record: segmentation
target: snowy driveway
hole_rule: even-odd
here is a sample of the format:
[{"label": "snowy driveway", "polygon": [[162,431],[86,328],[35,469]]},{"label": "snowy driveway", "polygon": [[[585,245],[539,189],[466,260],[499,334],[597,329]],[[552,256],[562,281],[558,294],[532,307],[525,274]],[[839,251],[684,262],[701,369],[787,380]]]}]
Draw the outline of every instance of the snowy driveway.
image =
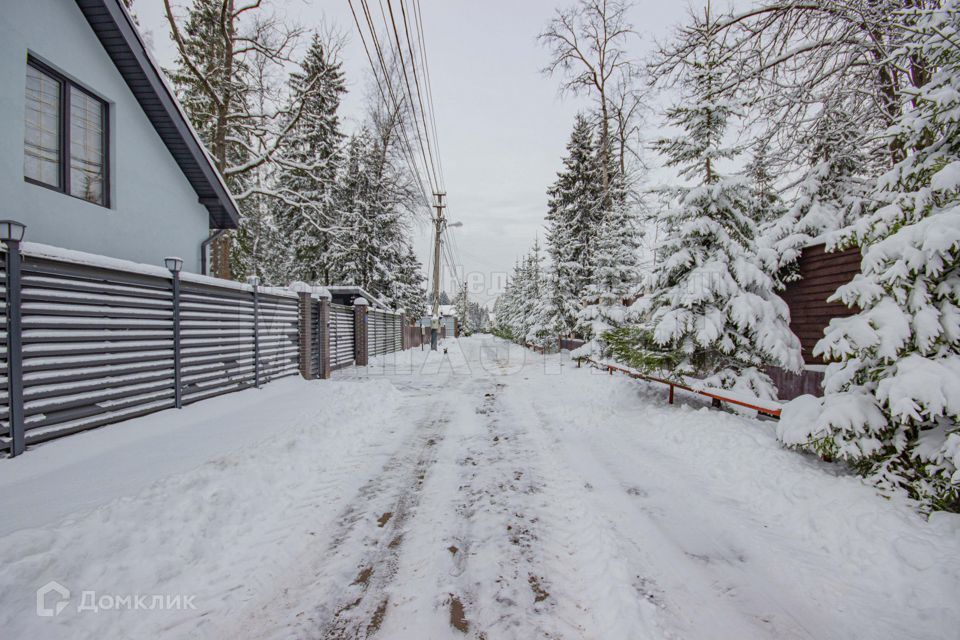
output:
[{"label": "snowy driveway", "polygon": [[[855,478],[775,445],[772,424],[706,409],[698,401],[667,407],[663,390],[575,366],[558,356],[544,358],[490,337],[447,341],[447,356],[413,351],[380,359],[367,369],[340,371],[333,382],[285,381],[176,412],[168,412],[51,444],[0,465],[0,573],[0,636],[14,638],[462,638],[638,638],[938,638],[959,637],[960,522],[942,513],[927,523],[905,505],[879,498]],[[51,579],[70,589],[67,605],[56,617],[37,616],[36,589]],[[36,512],[26,508],[25,490],[44,502]],[[164,606],[140,609],[136,594]]]}]

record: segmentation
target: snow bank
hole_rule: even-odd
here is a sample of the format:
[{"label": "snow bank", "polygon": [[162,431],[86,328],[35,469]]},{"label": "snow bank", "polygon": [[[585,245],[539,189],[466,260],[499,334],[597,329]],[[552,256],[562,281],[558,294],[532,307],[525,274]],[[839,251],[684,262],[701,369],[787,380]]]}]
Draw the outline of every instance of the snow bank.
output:
[{"label": "snow bank", "polygon": [[[235,606],[263,588],[277,566],[305,552],[342,496],[321,490],[336,480],[345,492],[383,462],[378,453],[398,436],[399,428],[383,426],[398,412],[399,394],[386,380],[312,383],[300,380],[229,395],[229,401],[201,403],[195,410],[169,411],[49,444],[0,468],[0,507],[6,529],[17,529],[0,540],[0,627],[9,638],[204,636],[204,616],[223,621]],[[107,595],[141,594],[192,595],[203,616],[193,610],[149,611],[126,610],[76,611],[84,589]],[[54,619],[36,616],[34,591],[52,579],[64,585],[72,592],[71,605]],[[25,493],[37,502],[57,501],[40,519],[9,503],[14,493]],[[40,528],[19,527],[45,520]]]}]

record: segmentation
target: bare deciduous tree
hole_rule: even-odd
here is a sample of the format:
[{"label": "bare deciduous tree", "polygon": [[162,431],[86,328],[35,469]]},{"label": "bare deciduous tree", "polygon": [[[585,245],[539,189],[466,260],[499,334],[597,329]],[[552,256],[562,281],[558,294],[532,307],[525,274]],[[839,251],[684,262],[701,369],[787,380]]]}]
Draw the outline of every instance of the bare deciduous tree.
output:
[{"label": "bare deciduous tree", "polygon": [[[249,0],[246,4],[233,0],[196,0],[179,16],[170,0],[163,0],[165,15],[178,56],[176,69],[170,74],[184,106],[219,170],[235,193],[242,209],[244,200],[256,191],[252,187],[258,169],[273,161],[285,138],[298,122],[309,86],[292,95],[283,90],[283,67],[291,61],[291,54],[303,30],[268,12],[263,0]],[[214,275],[230,278],[230,239],[224,235],[214,244],[212,265]]]},{"label": "bare deciduous tree", "polygon": [[578,95],[591,94],[597,103],[600,122],[600,150],[603,157],[603,188],[608,189],[610,184],[614,137],[619,146],[618,161],[621,172],[625,172],[628,138],[634,131],[634,124],[639,113],[642,102],[634,87],[639,69],[631,59],[625,47],[630,38],[636,35],[627,19],[627,13],[633,4],[627,0],[580,0],[574,7],[558,11],[546,29],[539,36],[539,40],[551,50],[552,61],[543,71],[549,75],[560,73],[564,76],[562,91]]}]

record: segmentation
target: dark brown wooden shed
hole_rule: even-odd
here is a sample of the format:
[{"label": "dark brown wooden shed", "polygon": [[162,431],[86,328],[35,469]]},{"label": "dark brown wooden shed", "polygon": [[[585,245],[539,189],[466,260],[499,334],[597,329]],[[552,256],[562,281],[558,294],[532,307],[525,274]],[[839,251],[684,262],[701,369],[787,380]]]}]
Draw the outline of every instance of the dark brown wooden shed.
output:
[{"label": "dark brown wooden shed", "polygon": [[[827,253],[824,243],[804,248],[798,261],[800,279],[790,283],[781,295],[789,307],[791,316],[790,328],[801,341],[803,359],[806,365],[824,365],[822,359],[813,355],[814,346],[822,337],[831,319],[853,315],[858,311],[839,302],[827,302],[828,298],[841,286],[851,281],[860,270],[862,256],[858,247]],[[821,384],[824,373],[815,369],[806,369],[799,375],[790,373],[777,368],[772,368],[768,371],[777,386],[782,400],[788,400],[803,394],[822,395]]]}]

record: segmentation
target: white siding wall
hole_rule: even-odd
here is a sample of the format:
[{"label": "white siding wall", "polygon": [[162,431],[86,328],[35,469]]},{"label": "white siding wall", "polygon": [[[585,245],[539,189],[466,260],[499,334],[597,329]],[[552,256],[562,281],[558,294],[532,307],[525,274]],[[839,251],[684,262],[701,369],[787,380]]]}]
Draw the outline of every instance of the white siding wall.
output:
[{"label": "white siding wall", "polygon": [[[166,148],[73,0],[11,0],[4,2],[0,23],[0,208],[0,217],[17,219],[28,225],[26,240],[152,264],[162,264],[163,256],[178,255],[184,259],[184,270],[199,271],[201,242],[207,235],[209,215]],[[24,181],[23,156],[26,66],[28,52],[110,103],[110,138],[111,192],[109,209]]]}]

